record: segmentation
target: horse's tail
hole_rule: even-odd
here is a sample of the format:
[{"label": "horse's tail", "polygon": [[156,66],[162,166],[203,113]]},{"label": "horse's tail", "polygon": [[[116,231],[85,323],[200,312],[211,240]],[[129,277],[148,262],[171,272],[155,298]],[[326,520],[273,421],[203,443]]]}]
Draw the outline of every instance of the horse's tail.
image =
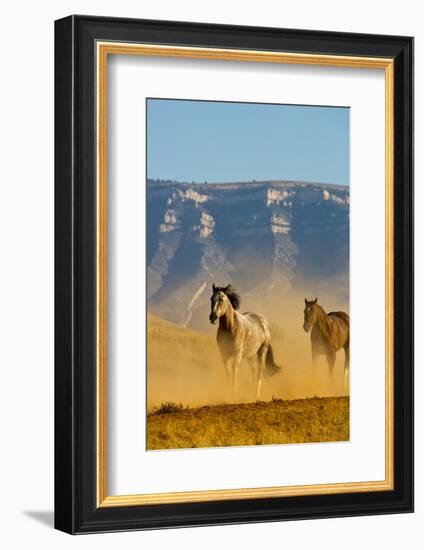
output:
[{"label": "horse's tail", "polygon": [[273,352],[271,345],[269,345],[268,348],[265,361],[266,373],[268,376],[272,376],[277,373],[281,370],[281,366],[277,365],[275,362]]}]

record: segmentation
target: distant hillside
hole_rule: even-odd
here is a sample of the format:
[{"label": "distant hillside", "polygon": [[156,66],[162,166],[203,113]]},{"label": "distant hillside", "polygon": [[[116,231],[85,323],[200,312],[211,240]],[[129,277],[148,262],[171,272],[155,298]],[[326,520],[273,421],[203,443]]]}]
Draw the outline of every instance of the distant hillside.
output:
[{"label": "distant hillside", "polygon": [[[164,353],[169,354],[174,369],[175,360],[180,350],[184,353],[185,358],[187,361],[187,351],[193,354],[197,354],[201,357],[205,351],[216,351],[216,337],[193,331],[162,319],[158,318],[152,314],[148,314],[148,342],[152,352],[157,344],[160,345]],[[210,350],[211,346],[214,350]]]},{"label": "distant hillside", "polygon": [[215,336],[195,332],[158,318],[152,315],[148,315],[147,332],[148,336],[147,345],[148,373],[147,381],[148,387],[148,409],[164,401],[173,401],[178,400],[187,403],[199,403],[222,399],[222,392],[226,395],[231,395],[223,378],[224,372],[220,359]]},{"label": "distant hillside", "polygon": [[270,181],[211,184],[196,184],[147,180],[147,255],[148,277],[147,284],[149,311],[180,325],[201,329],[206,326],[211,282],[219,284],[234,283],[243,296],[244,301],[266,312],[267,308],[296,290],[331,296],[337,301],[346,303],[348,296],[349,230],[349,189],[343,186],[285,181]]}]

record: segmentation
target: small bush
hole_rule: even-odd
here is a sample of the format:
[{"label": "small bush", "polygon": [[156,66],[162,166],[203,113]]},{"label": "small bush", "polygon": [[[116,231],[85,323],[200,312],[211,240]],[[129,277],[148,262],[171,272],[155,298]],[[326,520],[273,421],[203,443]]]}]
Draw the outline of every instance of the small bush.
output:
[{"label": "small bush", "polygon": [[181,403],[168,402],[164,402],[158,407],[153,410],[152,414],[168,414],[182,412],[187,408]]}]

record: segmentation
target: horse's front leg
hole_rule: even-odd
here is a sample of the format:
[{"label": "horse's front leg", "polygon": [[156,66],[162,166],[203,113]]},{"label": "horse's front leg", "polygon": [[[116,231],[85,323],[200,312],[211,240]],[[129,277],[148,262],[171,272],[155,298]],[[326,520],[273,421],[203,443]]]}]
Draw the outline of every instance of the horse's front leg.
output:
[{"label": "horse's front leg", "polygon": [[231,380],[231,370],[232,354],[228,352],[230,351],[224,346],[220,346],[220,352],[222,363],[224,367],[227,380]]},{"label": "horse's front leg", "polygon": [[317,346],[313,343],[315,342],[311,342],[311,348],[312,366],[313,370],[315,370],[318,358],[318,351]]},{"label": "horse's front leg", "polygon": [[230,381],[231,379],[232,369],[231,360],[229,359],[225,359],[224,362],[225,369],[227,380]]},{"label": "horse's front leg", "polygon": [[248,357],[247,360],[248,364],[249,364],[254,382],[256,383],[257,367],[257,357],[255,356],[253,357]]},{"label": "horse's front leg", "polygon": [[225,369],[226,376],[228,380],[231,378],[231,360],[225,354],[221,354],[221,358]]},{"label": "horse's front leg", "polygon": [[333,382],[334,379],[334,368],[336,360],[336,351],[334,350],[328,350],[326,355],[328,364],[330,377]]}]

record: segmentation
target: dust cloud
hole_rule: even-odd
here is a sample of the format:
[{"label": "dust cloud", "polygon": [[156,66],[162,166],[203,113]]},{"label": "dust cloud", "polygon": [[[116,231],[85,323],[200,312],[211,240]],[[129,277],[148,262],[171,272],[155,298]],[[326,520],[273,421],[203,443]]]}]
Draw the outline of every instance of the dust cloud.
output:
[{"label": "dust cloud", "polygon": [[[231,380],[227,378],[224,366],[221,361],[216,340],[217,327],[204,323],[201,331],[186,329],[149,314],[148,321],[148,340],[147,393],[148,411],[166,402],[195,406],[241,402],[252,402],[256,400],[255,386],[248,362],[244,359],[239,368],[239,390],[235,396],[231,389]],[[321,356],[313,369],[311,358],[310,334],[306,334],[302,328],[303,322],[304,297],[314,298],[310,288],[294,291],[283,298],[261,305],[248,298],[242,301],[241,311],[251,311],[264,314],[271,324],[273,349],[276,362],[283,367],[281,371],[263,383],[260,400],[282,399],[287,400],[311,397],[345,396],[349,391],[344,387],[344,350],[338,351],[333,382],[330,378],[325,357]],[[347,303],[330,294],[319,295],[319,302],[327,312],[337,310],[349,312]],[[209,310],[205,305],[204,316],[207,321]]]}]

